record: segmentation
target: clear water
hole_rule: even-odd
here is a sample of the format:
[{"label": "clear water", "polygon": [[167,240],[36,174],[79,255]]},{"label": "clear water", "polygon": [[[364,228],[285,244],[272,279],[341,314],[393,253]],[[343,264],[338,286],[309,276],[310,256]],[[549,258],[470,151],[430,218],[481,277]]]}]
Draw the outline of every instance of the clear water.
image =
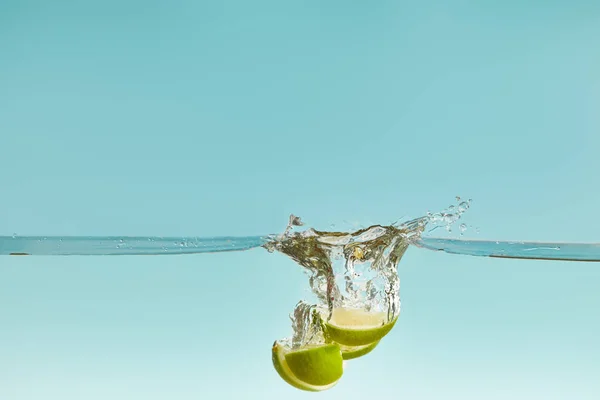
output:
[{"label": "clear water", "polygon": [[[260,247],[269,242],[271,235],[259,236],[202,238],[204,237],[123,237],[115,236],[105,237],[79,236],[75,237],[63,236],[0,236],[0,255],[70,256],[159,255],[193,254],[248,250]],[[550,260],[600,262],[600,243],[576,243],[509,241],[473,240],[422,237],[410,243],[414,247],[454,254],[485,257]]]},{"label": "clear water", "polygon": [[[84,255],[177,255],[249,250],[260,247],[285,254],[306,270],[310,287],[316,298],[316,302],[299,301],[290,315],[293,334],[279,342],[291,349],[324,342],[324,335],[318,315],[331,315],[335,307],[358,308],[368,311],[385,312],[389,322],[400,314],[400,281],[397,271],[397,265],[409,247],[473,256],[546,260],[600,261],[600,244],[568,243],[545,243],[510,241],[491,241],[436,238],[428,235],[441,228],[450,232],[470,206],[470,202],[457,198],[457,203],[440,212],[428,213],[423,217],[386,226],[376,225],[352,232],[330,232],[301,228],[303,224],[300,218],[292,215],[284,232],[278,235],[230,237],[94,237],[20,236],[16,235],[0,237],[0,255],[46,255],[61,256]],[[461,236],[468,227],[462,222],[458,227]]]},{"label": "clear water", "polygon": [[[325,342],[325,335],[318,316],[328,311],[330,316],[335,306],[387,312],[388,321],[400,314],[400,280],[397,273],[397,266],[405,252],[411,247],[449,253],[475,256],[547,260],[600,261],[600,244],[568,243],[546,243],[507,241],[479,241],[430,237],[431,233],[439,229],[452,230],[460,221],[462,214],[468,210],[470,203],[458,200],[458,204],[438,213],[428,213],[423,217],[387,226],[375,225],[353,232],[329,232],[300,228],[303,222],[293,215],[283,234],[240,237],[113,237],[0,236],[0,255],[62,256],[135,255],[176,255],[238,251],[260,248],[283,253],[293,259],[307,271],[310,286],[317,299],[314,303],[299,301],[290,313],[292,336],[277,341],[288,348],[298,348]],[[461,235],[468,227],[460,223],[458,231]]]},{"label": "clear water", "polygon": [[[289,234],[294,226],[300,225],[300,219],[291,221],[283,235],[270,234],[257,236],[235,237],[173,237],[77,236],[0,236],[0,255],[64,256],[165,255],[192,254],[239,251],[268,246],[273,240]],[[549,260],[600,262],[600,243],[550,243],[515,241],[470,240],[438,238],[428,236],[440,228],[450,232],[470,206],[470,200],[464,201],[457,197],[457,203],[440,212],[428,213],[423,217],[385,227],[370,227],[365,229],[401,229],[409,246],[455,254],[486,257]],[[457,228],[461,236],[468,227],[462,222]],[[341,232],[332,234],[339,236],[358,234]]]},{"label": "clear water", "polygon": [[0,236],[0,255],[22,255],[69,256],[78,255],[82,256],[117,255],[164,255],[210,253],[246,250],[262,246],[268,241],[268,237],[259,236],[237,237],[131,237],[110,236],[104,237],[80,236],[75,237],[49,236],[14,236]]},{"label": "clear water", "polygon": [[412,244],[422,248],[454,254],[488,257],[544,260],[577,261],[600,262],[600,243],[564,243],[508,241],[462,240],[421,237]]}]

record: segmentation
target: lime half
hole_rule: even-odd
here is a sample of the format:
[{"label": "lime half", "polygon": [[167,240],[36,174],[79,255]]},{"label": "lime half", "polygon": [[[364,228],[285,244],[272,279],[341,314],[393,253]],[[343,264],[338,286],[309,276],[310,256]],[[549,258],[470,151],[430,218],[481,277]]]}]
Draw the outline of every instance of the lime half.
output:
[{"label": "lime half", "polygon": [[377,342],[390,332],[397,320],[397,317],[391,321],[387,322],[387,313],[381,312],[370,312],[359,309],[345,308],[334,308],[330,321],[325,321],[327,332],[332,340],[342,345],[351,346],[365,346]]},{"label": "lime half", "polygon": [[343,360],[340,348],[337,344],[326,344],[308,347],[296,350],[291,350],[286,346],[276,341],[273,346],[272,351],[272,359],[274,367],[281,377],[289,384],[299,389],[309,391],[321,391],[329,389],[337,384],[343,373]]}]

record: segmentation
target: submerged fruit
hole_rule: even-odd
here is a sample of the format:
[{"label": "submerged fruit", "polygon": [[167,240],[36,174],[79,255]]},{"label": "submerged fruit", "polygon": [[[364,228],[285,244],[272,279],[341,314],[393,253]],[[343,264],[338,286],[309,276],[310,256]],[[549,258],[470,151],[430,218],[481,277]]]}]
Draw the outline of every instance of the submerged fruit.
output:
[{"label": "submerged fruit", "polygon": [[349,360],[361,357],[371,352],[379,343],[379,341],[378,341],[362,346],[353,346],[339,345],[342,353],[342,358],[345,360]]},{"label": "submerged fruit", "polygon": [[359,309],[345,308],[334,308],[331,318],[324,322],[329,336],[332,340],[342,345],[351,346],[365,346],[377,342],[390,332],[396,322],[397,316],[391,321],[387,322],[387,314],[383,312],[370,312]]},{"label": "submerged fruit", "polygon": [[274,367],[282,378],[291,385],[299,389],[309,391],[323,391],[336,385],[343,373],[343,360],[340,348],[337,344],[328,344],[316,345],[298,349],[291,349],[279,342],[275,342],[272,349],[272,359]]}]

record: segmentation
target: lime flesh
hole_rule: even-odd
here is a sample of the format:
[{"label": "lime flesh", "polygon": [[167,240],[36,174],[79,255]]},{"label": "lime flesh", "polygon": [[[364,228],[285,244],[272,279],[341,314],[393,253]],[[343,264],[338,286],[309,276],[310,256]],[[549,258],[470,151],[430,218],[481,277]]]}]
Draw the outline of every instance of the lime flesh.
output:
[{"label": "lime flesh", "polygon": [[331,319],[325,322],[327,332],[332,340],[342,345],[351,346],[365,346],[379,341],[391,331],[396,322],[397,317],[387,323],[387,314],[383,312],[368,312],[360,309],[340,308],[334,308]]},{"label": "lime flesh", "polygon": [[327,344],[295,350],[291,350],[282,344],[275,342],[272,351],[272,358],[273,364],[280,377],[289,384],[299,389],[309,391],[324,391],[336,385],[343,373],[343,360],[340,348],[337,344]]}]

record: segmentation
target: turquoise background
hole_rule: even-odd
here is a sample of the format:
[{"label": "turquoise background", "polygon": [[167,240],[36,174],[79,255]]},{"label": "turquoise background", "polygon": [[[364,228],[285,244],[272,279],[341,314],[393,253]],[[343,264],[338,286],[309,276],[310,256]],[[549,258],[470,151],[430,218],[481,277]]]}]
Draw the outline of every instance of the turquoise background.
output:
[{"label": "turquoise background", "polygon": [[[600,1],[473,2],[347,1],[15,1],[0,1],[0,235],[243,235],[281,232],[291,212],[318,228],[390,222],[401,216],[415,217],[448,206],[457,194],[474,200],[464,222],[480,228],[467,230],[467,236],[485,239],[599,241],[600,114]],[[375,398],[424,399],[598,399],[600,395],[600,269],[597,264],[480,259],[410,249],[400,264],[402,313],[398,324],[374,354],[349,364],[343,380],[332,390],[314,396],[288,387],[271,368],[270,351],[273,341],[291,334],[288,315],[299,298],[307,297],[305,276],[292,261],[260,249],[241,253],[162,257],[0,258],[0,400],[190,399]]]}]

